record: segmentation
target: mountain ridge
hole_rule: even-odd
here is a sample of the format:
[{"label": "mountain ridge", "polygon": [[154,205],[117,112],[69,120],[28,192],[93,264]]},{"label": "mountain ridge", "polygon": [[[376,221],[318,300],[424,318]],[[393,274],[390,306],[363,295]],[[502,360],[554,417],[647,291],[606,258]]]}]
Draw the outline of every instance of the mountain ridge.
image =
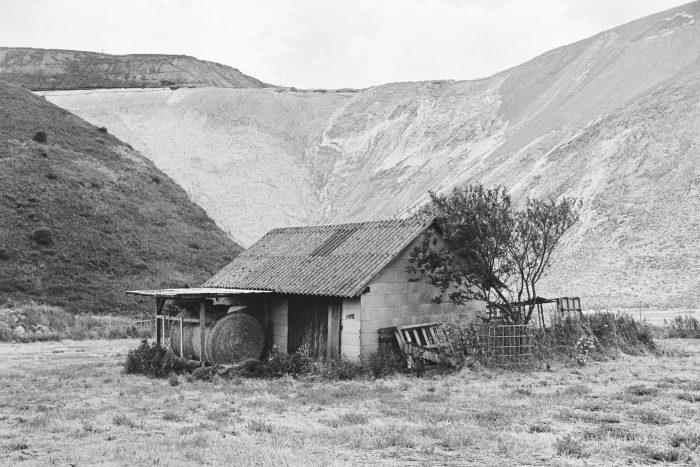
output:
[{"label": "mountain ridge", "polygon": [[42,49],[23,47],[0,47],[0,79],[18,84],[33,90],[50,90],[124,88],[183,87],[248,87],[261,88],[270,86],[229,66],[184,55],[154,54],[136,54],[114,55],[95,52],[58,49]]}]

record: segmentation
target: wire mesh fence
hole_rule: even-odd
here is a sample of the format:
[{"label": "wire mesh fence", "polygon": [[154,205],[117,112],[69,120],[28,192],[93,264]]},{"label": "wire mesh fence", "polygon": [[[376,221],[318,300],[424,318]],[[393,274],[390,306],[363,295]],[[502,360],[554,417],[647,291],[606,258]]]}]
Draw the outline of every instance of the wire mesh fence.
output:
[{"label": "wire mesh fence", "polygon": [[533,357],[534,329],[528,325],[509,325],[484,323],[474,325],[481,357],[485,364],[500,366],[531,364]]}]

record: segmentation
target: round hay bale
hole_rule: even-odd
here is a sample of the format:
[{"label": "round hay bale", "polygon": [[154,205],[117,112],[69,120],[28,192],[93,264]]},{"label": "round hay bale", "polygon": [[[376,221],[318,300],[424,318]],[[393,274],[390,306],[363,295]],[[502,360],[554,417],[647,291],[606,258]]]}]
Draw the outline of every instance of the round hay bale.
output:
[{"label": "round hay bale", "polygon": [[234,364],[250,358],[258,359],[262,353],[264,342],[264,335],[262,327],[256,319],[246,314],[240,313],[233,313],[227,315],[215,322],[213,328],[207,330],[205,341],[206,356],[208,361],[212,363]]},{"label": "round hay bale", "polygon": [[[183,323],[183,355],[180,355],[180,334],[179,323],[173,321],[170,331],[170,346],[174,353],[179,357],[194,360],[199,360],[200,358],[201,331],[198,323]],[[210,334],[216,323],[207,315],[206,333]],[[189,317],[189,315],[180,313],[176,317]],[[207,358],[206,353],[204,359],[206,362]]]}]

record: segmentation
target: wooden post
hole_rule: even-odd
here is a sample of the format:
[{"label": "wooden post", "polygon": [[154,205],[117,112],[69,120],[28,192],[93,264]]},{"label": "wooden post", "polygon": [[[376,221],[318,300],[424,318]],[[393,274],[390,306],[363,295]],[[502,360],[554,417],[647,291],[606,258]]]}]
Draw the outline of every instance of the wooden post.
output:
[{"label": "wooden post", "polygon": [[199,314],[200,336],[200,366],[204,367],[205,363],[205,332],[206,327],[205,312],[205,301],[206,300],[202,299],[199,305]]},{"label": "wooden post", "polygon": [[159,321],[164,304],[165,300],[163,297],[156,297],[156,316],[155,320],[156,336],[156,343],[158,346],[162,346],[163,340],[164,329],[161,328]]}]

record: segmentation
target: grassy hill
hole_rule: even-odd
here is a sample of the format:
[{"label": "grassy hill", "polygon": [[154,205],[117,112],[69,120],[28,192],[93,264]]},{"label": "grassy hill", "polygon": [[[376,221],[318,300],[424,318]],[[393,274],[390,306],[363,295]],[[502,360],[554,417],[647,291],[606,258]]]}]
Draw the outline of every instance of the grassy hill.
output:
[{"label": "grassy hill", "polygon": [[202,209],[191,202],[183,190],[145,158],[102,128],[98,128],[20,87],[0,82],[0,303],[34,300],[63,307],[70,312],[103,313],[112,312],[133,313],[153,305],[123,294],[126,289],[198,285],[234,257],[241,249],[221,231]]}]

